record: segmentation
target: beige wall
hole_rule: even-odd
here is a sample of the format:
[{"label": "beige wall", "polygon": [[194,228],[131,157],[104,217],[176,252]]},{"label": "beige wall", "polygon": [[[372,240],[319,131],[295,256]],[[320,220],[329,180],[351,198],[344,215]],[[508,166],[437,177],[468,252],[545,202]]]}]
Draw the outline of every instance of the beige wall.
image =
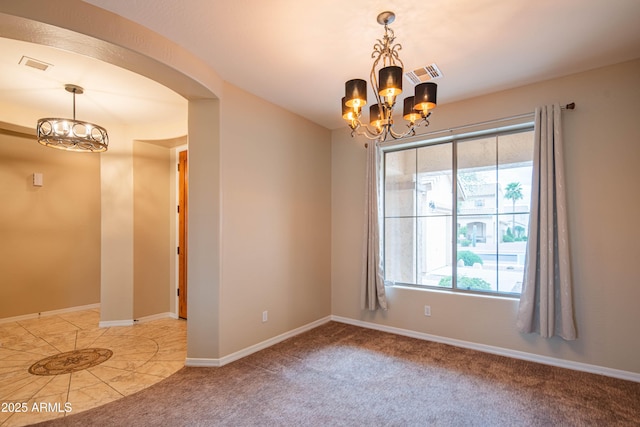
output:
[{"label": "beige wall", "polygon": [[[330,132],[323,128],[255,96],[226,84],[221,105],[222,264],[221,269],[222,278],[220,315],[221,329],[221,355],[226,355],[330,315],[330,310],[331,162]],[[268,310],[268,322],[262,323],[262,313]]]},{"label": "beige wall", "polygon": [[[354,140],[343,130],[333,131],[332,152],[332,314],[438,336],[632,372],[640,373],[640,341],[637,334],[640,316],[637,304],[640,299],[640,280],[637,270],[637,244],[640,240],[640,229],[634,225],[640,203],[635,187],[640,180],[640,128],[637,117],[640,100],[640,60],[438,107],[431,120],[431,131],[496,119],[533,111],[538,104],[577,102],[576,110],[563,112],[566,178],[576,313],[579,339],[573,342],[520,334],[514,326],[518,300],[465,295],[436,291],[388,288],[389,311],[376,313],[362,312],[359,307],[360,244],[363,203],[362,195],[365,155],[361,141]],[[432,317],[424,317],[423,305],[431,305]],[[447,90],[444,80],[440,90]]]},{"label": "beige wall", "polygon": [[219,357],[220,315],[221,248],[220,239],[220,197],[221,192],[220,177],[220,107],[220,100],[189,100],[189,117],[188,121],[189,147],[188,156],[189,170],[188,257],[188,291],[187,358],[195,358],[210,359]]},{"label": "beige wall", "polygon": [[[11,291],[10,281],[0,280],[0,288],[10,292],[0,303],[6,303],[7,309],[0,309],[0,318],[31,314],[97,303],[101,303],[101,321],[108,325],[119,322],[130,322],[136,318],[175,311],[175,252],[174,216],[172,216],[175,194],[169,148],[142,142],[133,143],[134,136],[155,141],[161,136],[172,138],[186,133],[186,123],[179,121],[124,129],[109,123],[110,150],[103,154],[69,153],[40,146],[30,137],[32,144],[14,143],[28,140],[6,132],[2,135],[1,172],[9,177],[0,184],[3,196],[16,199],[20,206],[33,204],[44,209],[29,209],[29,216],[17,215],[11,205],[0,213],[4,230],[0,233],[3,249],[18,248],[13,254],[2,257],[0,271],[11,272],[17,286]],[[70,272],[71,267],[63,263],[52,265],[50,260],[39,260],[34,270],[29,254],[36,248],[50,248],[53,243],[57,251],[50,251],[79,264]],[[22,129],[27,133],[34,132],[21,124],[32,124],[33,111],[13,112],[9,117],[19,125],[4,123],[9,130]],[[83,215],[91,208],[92,230],[83,232],[89,225],[83,216],[76,226],[68,211],[79,206]],[[39,189],[25,187],[32,173],[45,169],[45,186]],[[58,215],[64,212],[64,221],[45,222],[40,219],[51,209]],[[30,230],[62,226],[66,232],[34,233]],[[49,187],[52,170],[56,179],[66,185],[64,189]],[[78,245],[78,230],[85,239]],[[15,244],[18,229],[22,235]],[[21,186],[15,186],[16,179],[21,179]],[[82,254],[82,262],[78,262],[78,254]],[[85,277],[98,276],[90,280]]]},{"label": "beige wall", "polygon": [[133,249],[134,278],[133,319],[170,312],[171,276],[172,255],[170,245],[170,234],[172,227],[170,219],[170,190],[173,183],[170,178],[170,149],[164,147],[135,140],[133,150],[133,165],[134,197],[133,210],[134,220]]},{"label": "beige wall", "polygon": [[[140,236],[140,224],[144,224],[147,220],[144,216],[148,211],[142,210],[138,217],[134,217],[135,199],[135,177],[134,168],[135,156],[134,147],[145,142],[133,142],[138,140],[147,141],[170,140],[186,134],[186,120],[177,117],[175,122],[167,122],[124,127],[109,123],[105,124],[109,131],[110,138],[109,151],[100,154],[101,168],[102,225],[101,254],[101,321],[104,326],[116,325],[120,322],[131,322],[135,318],[147,315],[165,313],[167,309],[154,313],[148,313],[149,306],[134,314],[134,294],[140,299],[149,289],[140,293],[136,288],[139,282],[145,288],[145,280],[140,279],[136,284],[136,270],[148,279],[152,266],[146,264],[157,262],[153,255],[146,255],[139,249],[146,244],[139,244],[136,257],[135,232]],[[170,193],[170,186],[174,184],[166,179],[166,175],[159,178],[167,181],[166,191]],[[160,215],[164,217],[170,208],[167,204]],[[147,176],[137,183],[148,182],[154,178]],[[161,220],[149,218],[152,222]],[[167,151],[167,163],[169,160],[169,152]]]},{"label": "beige wall", "polygon": [[101,291],[100,300],[101,304],[100,317],[103,325],[114,325],[103,322],[131,322],[133,318],[133,184],[133,142],[122,128],[109,127],[110,142],[108,151],[100,154],[101,170],[101,251]]},{"label": "beige wall", "polygon": [[[0,318],[10,317],[97,303],[100,299],[100,161],[99,156],[81,153],[71,153],[42,146],[35,141],[35,137],[16,134],[8,134],[0,132],[0,197],[3,202],[0,211]],[[33,172],[43,173],[44,184],[41,188],[32,186]]]}]

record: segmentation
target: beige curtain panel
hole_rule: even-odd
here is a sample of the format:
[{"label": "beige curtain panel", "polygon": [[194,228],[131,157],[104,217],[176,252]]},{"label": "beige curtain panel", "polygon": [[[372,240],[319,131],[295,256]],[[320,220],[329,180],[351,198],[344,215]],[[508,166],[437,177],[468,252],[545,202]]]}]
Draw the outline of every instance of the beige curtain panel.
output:
[{"label": "beige curtain panel", "polygon": [[376,144],[372,142],[367,145],[366,182],[365,196],[364,235],[362,261],[361,292],[361,308],[374,311],[378,308],[387,309],[387,305],[384,285],[380,239],[380,211],[379,206],[380,200],[379,193],[380,189],[378,164],[380,157],[380,151]]},{"label": "beige curtain panel", "polygon": [[524,279],[517,318],[517,329],[524,333],[537,333],[543,337],[559,336],[566,340],[573,340],[577,338],[574,316],[566,207],[566,191],[564,178],[563,154],[561,124],[561,107],[556,104],[537,108],[535,112],[535,124],[532,198],[527,257],[524,274]]}]

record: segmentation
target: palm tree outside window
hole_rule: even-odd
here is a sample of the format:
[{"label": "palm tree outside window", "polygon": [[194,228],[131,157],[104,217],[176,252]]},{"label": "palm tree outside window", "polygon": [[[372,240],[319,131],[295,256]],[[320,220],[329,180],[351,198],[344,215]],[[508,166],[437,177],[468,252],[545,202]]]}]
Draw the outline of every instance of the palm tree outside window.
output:
[{"label": "palm tree outside window", "polygon": [[512,219],[512,233],[516,234],[515,225],[515,213],[516,215],[515,207],[516,201],[523,198],[522,187],[519,182],[512,182],[506,185],[504,198],[512,201],[512,210],[513,214]]}]

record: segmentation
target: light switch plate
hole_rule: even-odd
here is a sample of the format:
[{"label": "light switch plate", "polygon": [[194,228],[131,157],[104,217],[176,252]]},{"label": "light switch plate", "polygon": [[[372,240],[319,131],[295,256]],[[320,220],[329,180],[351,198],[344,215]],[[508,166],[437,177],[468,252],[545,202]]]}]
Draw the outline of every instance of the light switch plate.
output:
[{"label": "light switch plate", "polygon": [[43,185],[43,174],[41,173],[34,173],[33,176],[33,186],[40,187],[44,186]]}]

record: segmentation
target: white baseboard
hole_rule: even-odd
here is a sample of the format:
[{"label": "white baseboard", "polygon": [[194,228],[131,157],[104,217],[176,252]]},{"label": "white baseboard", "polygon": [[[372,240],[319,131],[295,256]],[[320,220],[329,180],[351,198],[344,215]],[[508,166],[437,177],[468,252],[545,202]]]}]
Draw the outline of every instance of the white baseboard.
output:
[{"label": "white baseboard", "polygon": [[[32,319],[48,316],[87,310],[98,309],[100,308],[100,303],[86,305],[54,310],[11,317],[0,319],[0,324]],[[98,327],[103,328],[125,326],[130,326],[136,323],[142,323],[165,318],[170,318],[177,319],[178,317],[176,313],[167,312],[154,315],[142,317],[142,318],[134,320],[100,321]]]},{"label": "white baseboard", "polygon": [[125,320],[109,321],[102,321],[98,324],[100,328],[114,327],[127,326],[131,326],[137,324],[149,322],[156,320],[162,319],[169,318],[177,319],[179,317],[175,314],[170,312],[165,312],[152,315],[146,316],[136,319],[131,320],[129,319]]},{"label": "white baseboard", "polygon": [[127,320],[104,321],[100,321],[99,324],[99,328],[119,327],[124,326],[130,326],[134,325],[134,320],[130,319],[125,319]]},{"label": "white baseboard", "polygon": [[562,359],[545,356],[519,351],[465,341],[399,328],[332,315],[331,320],[352,325],[396,334],[429,341],[437,342],[450,345],[479,351],[553,366],[602,375],[636,382],[640,382],[640,373],[626,371]]},{"label": "white baseboard", "polygon": [[156,320],[168,318],[177,319],[178,317],[175,313],[167,312],[163,313],[160,313],[148,316],[145,316],[134,320],[135,323],[144,323]]},{"label": "white baseboard", "polygon": [[67,308],[54,310],[43,312],[38,313],[34,313],[12,317],[0,319],[0,324],[32,319],[48,316],[87,310],[98,309],[100,308],[100,303],[71,307]]},{"label": "white baseboard", "polygon": [[287,339],[295,336],[329,322],[331,319],[331,315],[318,320],[264,341],[218,359],[191,358],[187,358],[185,362],[185,366],[194,367],[219,367],[240,359],[254,353],[274,345]]},{"label": "white baseboard", "polygon": [[185,367],[218,367],[222,366],[220,363],[220,359],[200,358],[188,358],[188,356],[185,360]]}]

